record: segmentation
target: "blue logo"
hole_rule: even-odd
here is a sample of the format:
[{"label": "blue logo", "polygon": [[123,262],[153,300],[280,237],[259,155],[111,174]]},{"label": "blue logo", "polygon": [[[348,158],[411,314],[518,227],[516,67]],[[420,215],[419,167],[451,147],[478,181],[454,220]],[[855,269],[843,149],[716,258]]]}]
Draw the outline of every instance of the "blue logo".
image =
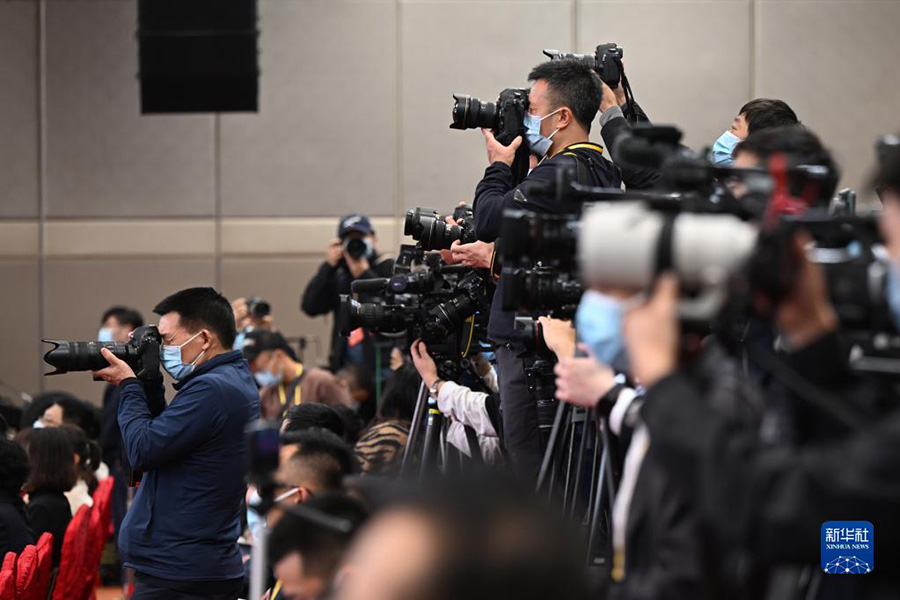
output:
[{"label": "blue logo", "polygon": [[871,522],[865,521],[829,521],[824,523],[821,528],[821,567],[825,573],[836,575],[856,575],[870,573],[874,568],[874,528]]}]

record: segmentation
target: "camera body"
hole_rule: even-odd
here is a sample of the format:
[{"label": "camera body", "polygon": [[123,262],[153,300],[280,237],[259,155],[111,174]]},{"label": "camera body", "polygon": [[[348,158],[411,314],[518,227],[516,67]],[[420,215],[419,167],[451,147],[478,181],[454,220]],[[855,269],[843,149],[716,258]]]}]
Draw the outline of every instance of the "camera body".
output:
[{"label": "camera body", "polygon": [[138,378],[146,382],[156,380],[160,377],[160,349],[162,341],[158,328],[153,324],[135,328],[130,339],[127,343],[112,342],[41,340],[54,345],[44,356],[44,361],[57,369],[46,375],[53,375],[76,371],[100,370],[110,365],[100,352],[101,348],[106,348],[130,366]]},{"label": "camera body", "polygon": [[446,222],[446,218],[433,209],[420,207],[407,212],[404,224],[404,234],[412,237],[420,245],[423,250],[448,250],[455,241],[465,244],[477,241],[472,220],[471,208],[463,206],[454,211],[453,219],[460,223],[455,226]]},{"label": "camera body", "polygon": [[615,89],[619,84],[623,73],[622,61],[624,50],[615,43],[606,43],[597,46],[593,55],[585,54],[567,53],[552,49],[546,49],[542,52],[552,60],[579,60],[594,70],[611,89]]},{"label": "camera body", "polygon": [[529,90],[524,88],[509,88],[500,92],[497,102],[486,102],[465,94],[453,94],[454,103],[450,128],[461,130],[479,128],[491,129],[496,140],[507,147],[518,137],[522,135],[523,141],[516,153],[512,168],[514,186],[522,181],[528,173],[530,151],[526,140],[524,120],[529,104]]},{"label": "camera body", "polygon": [[360,302],[350,296],[342,296],[338,317],[343,334],[359,327],[388,336],[405,336],[409,342],[421,338],[444,374],[458,373],[466,357],[478,350],[486,336],[486,322],[489,310],[489,295],[485,279],[479,271],[458,265],[442,265],[438,254],[428,254],[425,266],[397,273],[390,278],[358,281],[351,286],[354,294],[364,292],[381,298],[373,302]]},{"label": "camera body", "polygon": [[263,319],[271,314],[271,307],[269,302],[258,296],[254,296],[246,300],[248,314],[257,319]]}]

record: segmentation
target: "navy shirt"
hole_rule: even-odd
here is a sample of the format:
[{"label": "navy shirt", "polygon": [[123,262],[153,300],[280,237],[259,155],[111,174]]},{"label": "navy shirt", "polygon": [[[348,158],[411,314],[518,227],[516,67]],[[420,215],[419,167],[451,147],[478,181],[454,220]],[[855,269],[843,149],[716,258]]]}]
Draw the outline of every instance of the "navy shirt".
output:
[{"label": "navy shirt", "polygon": [[133,378],[122,382],[118,418],[127,458],[134,468],[145,472],[131,508],[123,521],[118,540],[124,565],[151,576],[171,580],[212,581],[243,577],[242,561],[237,541],[240,534],[242,500],[245,493],[246,452],[245,431],[247,424],[259,417],[258,391],[241,351],[230,351],[202,364],[175,386],[177,393],[172,402],[154,417],[150,405],[162,390],[151,390],[148,405],[148,394],[138,380]]}]

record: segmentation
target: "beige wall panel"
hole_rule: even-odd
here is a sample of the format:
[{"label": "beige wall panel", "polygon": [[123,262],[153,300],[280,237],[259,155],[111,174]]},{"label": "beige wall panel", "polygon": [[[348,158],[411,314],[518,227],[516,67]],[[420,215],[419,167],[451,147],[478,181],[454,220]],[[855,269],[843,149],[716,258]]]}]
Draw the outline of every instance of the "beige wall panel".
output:
[{"label": "beige wall panel", "polygon": [[840,184],[858,189],[861,200],[869,195],[863,184],[874,165],[874,143],[881,134],[899,132],[900,82],[895,75],[900,54],[900,38],[895,31],[900,19],[900,2],[851,1],[843,2],[820,2],[780,1],[760,3],[758,25],[758,87],[759,95],[782,98],[794,108],[803,122],[820,136],[841,164],[844,176]]},{"label": "beige wall panel", "polygon": [[[47,338],[70,340],[95,340],[102,313],[111,306],[120,304],[136,308],[142,313],[146,323],[157,323],[158,317],[150,312],[157,302],[173,292],[189,287],[214,285],[214,262],[210,260],[169,260],[163,259],[121,260],[109,259],[105,260],[49,260],[46,265],[45,309],[46,313],[44,333]],[[89,373],[71,373],[50,378],[46,382],[46,389],[61,389],[70,391],[86,399],[99,404],[102,398],[103,384],[93,382]]]},{"label": "beige wall panel", "polygon": [[572,43],[572,4],[566,1],[484,1],[474,2],[403,2],[401,8],[403,199],[406,208],[420,206],[449,210],[461,201],[472,202],[475,187],[487,165],[483,138],[479,130],[458,131],[449,129],[454,93],[470,94],[486,101],[494,101],[503,88],[526,86],[529,70],[543,60],[542,48],[569,48]]},{"label": "beige wall panel", "polygon": [[629,0],[625,1],[583,1],[580,9],[579,30],[580,52],[587,52],[600,43],[615,42],[623,47],[627,73],[636,98],[655,124],[676,124],[685,132],[683,142],[697,150],[710,145],[729,126],[736,112],[750,98],[750,4],[745,0],[687,1],[682,2]]},{"label": "beige wall panel", "polygon": [[39,253],[39,224],[37,220],[20,221],[16,220],[0,220],[0,257],[4,258],[21,257],[36,257]]},{"label": "beige wall panel", "polygon": [[[32,395],[39,391],[40,379],[40,354],[38,265],[36,260],[22,261],[0,260],[0,333],[0,381]],[[13,392],[0,385],[0,395],[7,396]]]},{"label": "beige wall panel", "polygon": [[[276,255],[283,254],[324,256],[325,248],[336,237],[338,219],[333,217],[321,218],[225,218],[222,223],[222,254],[227,255]],[[388,217],[372,218],[372,224],[376,231],[378,242],[377,247],[380,252],[396,253],[403,224],[400,220]]]},{"label": "beige wall panel", "polygon": [[211,219],[179,220],[113,220],[51,220],[45,224],[45,254],[52,257],[86,257],[183,256],[214,255],[216,250],[215,237],[215,221]]},{"label": "beige wall panel", "polygon": [[390,1],[305,0],[301,1],[263,0],[260,4],[260,112],[252,115],[222,115],[221,148],[223,214],[230,216],[314,216],[337,215],[358,211],[374,215],[392,215],[395,190],[395,5]]},{"label": "beige wall panel", "polygon": [[300,311],[300,300],[306,285],[322,262],[316,259],[297,259],[279,258],[275,259],[225,259],[222,265],[222,281],[223,291],[229,298],[259,296],[270,301],[276,327],[288,338],[302,336],[308,338],[308,343],[304,356],[306,363],[312,365],[326,364],[330,345],[331,317],[309,317]]},{"label": "beige wall panel", "polygon": [[136,0],[46,2],[48,211],[50,216],[193,216],[214,214],[214,182],[213,117],[209,115],[140,115],[139,96]]},{"label": "beige wall panel", "polygon": [[38,213],[38,60],[37,37],[38,33],[37,2],[0,2],[0,80],[4,89],[0,96],[0,130],[2,137],[0,144],[0,217],[35,217]]}]

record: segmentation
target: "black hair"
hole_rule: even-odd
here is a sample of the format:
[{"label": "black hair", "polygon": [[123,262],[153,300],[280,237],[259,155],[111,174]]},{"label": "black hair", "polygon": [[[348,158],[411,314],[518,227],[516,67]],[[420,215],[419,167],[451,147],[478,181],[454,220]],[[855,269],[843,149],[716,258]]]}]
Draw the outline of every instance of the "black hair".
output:
[{"label": "black hair", "polygon": [[[299,553],[303,559],[304,571],[312,575],[329,580],[335,575],[342,557],[354,534],[368,517],[368,511],[358,500],[339,493],[325,493],[313,496],[303,505],[286,510],[273,529],[268,540],[270,564],[273,566],[287,556],[295,552]],[[318,515],[336,517],[351,527],[349,532],[329,528],[314,517]]]},{"label": "black hair", "polygon": [[29,457],[30,475],[25,487],[30,494],[36,491],[50,491],[63,493],[69,491],[75,485],[77,478],[74,462],[74,453],[66,433],[57,428],[43,428],[31,430],[27,438],[27,452]]},{"label": "black hair", "polygon": [[59,404],[63,410],[63,422],[80,428],[87,437],[92,440],[98,439],[101,431],[101,418],[97,408],[83,400],[77,398],[64,396],[55,400],[53,404]]},{"label": "black hair", "polygon": [[282,435],[282,445],[298,445],[298,449],[290,458],[295,464],[303,466],[312,470],[317,481],[325,490],[339,490],[344,477],[354,474],[357,468],[357,463],[350,447],[340,438],[332,432],[321,428],[312,428],[302,431],[292,432]]},{"label": "black hair", "polygon": [[120,324],[135,329],[144,325],[144,321],[142,316],[137,310],[122,306],[115,306],[108,309],[104,312],[101,320],[101,324],[106,322],[108,318],[113,317]]},{"label": "black hair", "polygon": [[7,496],[18,497],[29,475],[30,471],[28,455],[22,447],[16,442],[0,437],[0,492]]},{"label": "black hair", "polygon": [[[65,399],[78,400],[75,396],[67,392],[50,390],[33,396],[32,400],[23,410],[18,429],[23,430],[32,427],[35,421],[42,417],[47,408],[58,403],[63,406],[60,400]],[[65,413],[65,406],[63,408]]]},{"label": "black hair", "polygon": [[571,110],[576,121],[588,132],[599,108],[602,97],[602,88],[597,74],[588,66],[577,60],[553,60],[542,63],[535,67],[528,76],[529,81],[543,80],[547,82],[549,99],[554,108],[565,106]]},{"label": "black hair", "polygon": [[408,363],[396,371],[386,386],[381,406],[378,415],[380,420],[392,420],[411,421],[414,413],[420,385],[422,381],[414,364]]},{"label": "black hair", "polygon": [[[785,157],[788,168],[804,165],[822,166],[827,168],[832,176],[819,188],[818,199],[820,205],[827,205],[834,194],[840,175],[840,169],[828,151],[814,133],[801,126],[793,126],[767,129],[752,134],[737,145],[734,151],[735,157],[741,152],[748,152],[758,156],[762,163],[761,167],[766,167],[770,158],[776,154],[781,154]],[[798,195],[802,192],[805,182],[802,174],[788,176],[792,195]]]},{"label": "black hair", "polygon": [[341,417],[333,407],[318,403],[303,403],[291,407],[286,413],[283,437],[287,433],[303,431],[312,428],[321,428],[332,432],[339,437],[343,437],[345,433],[344,423]]},{"label": "black hair", "polygon": [[228,300],[212,287],[196,287],[182,290],[167,297],[154,307],[153,312],[159,315],[164,315],[173,311],[179,313],[179,324],[188,331],[194,333],[203,328],[208,328],[216,334],[222,346],[229,349],[233,346],[236,335],[236,329],[232,307]]},{"label": "black hair", "polygon": [[358,412],[349,407],[342,405],[337,405],[332,408],[339,414],[343,422],[344,433],[342,437],[348,444],[355,445],[360,437],[365,425],[362,418]]},{"label": "black hair", "polygon": [[774,99],[759,98],[750,101],[741,108],[738,114],[743,114],[747,122],[749,135],[765,129],[799,125],[800,122],[796,114],[790,106],[782,100]]},{"label": "black hair", "polygon": [[94,473],[99,467],[102,457],[102,452],[98,443],[89,439],[81,428],[70,424],[65,424],[57,428],[66,435],[74,454],[79,457],[79,463],[76,467],[76,473],[87,485],[91,494],[98,483]]}]

